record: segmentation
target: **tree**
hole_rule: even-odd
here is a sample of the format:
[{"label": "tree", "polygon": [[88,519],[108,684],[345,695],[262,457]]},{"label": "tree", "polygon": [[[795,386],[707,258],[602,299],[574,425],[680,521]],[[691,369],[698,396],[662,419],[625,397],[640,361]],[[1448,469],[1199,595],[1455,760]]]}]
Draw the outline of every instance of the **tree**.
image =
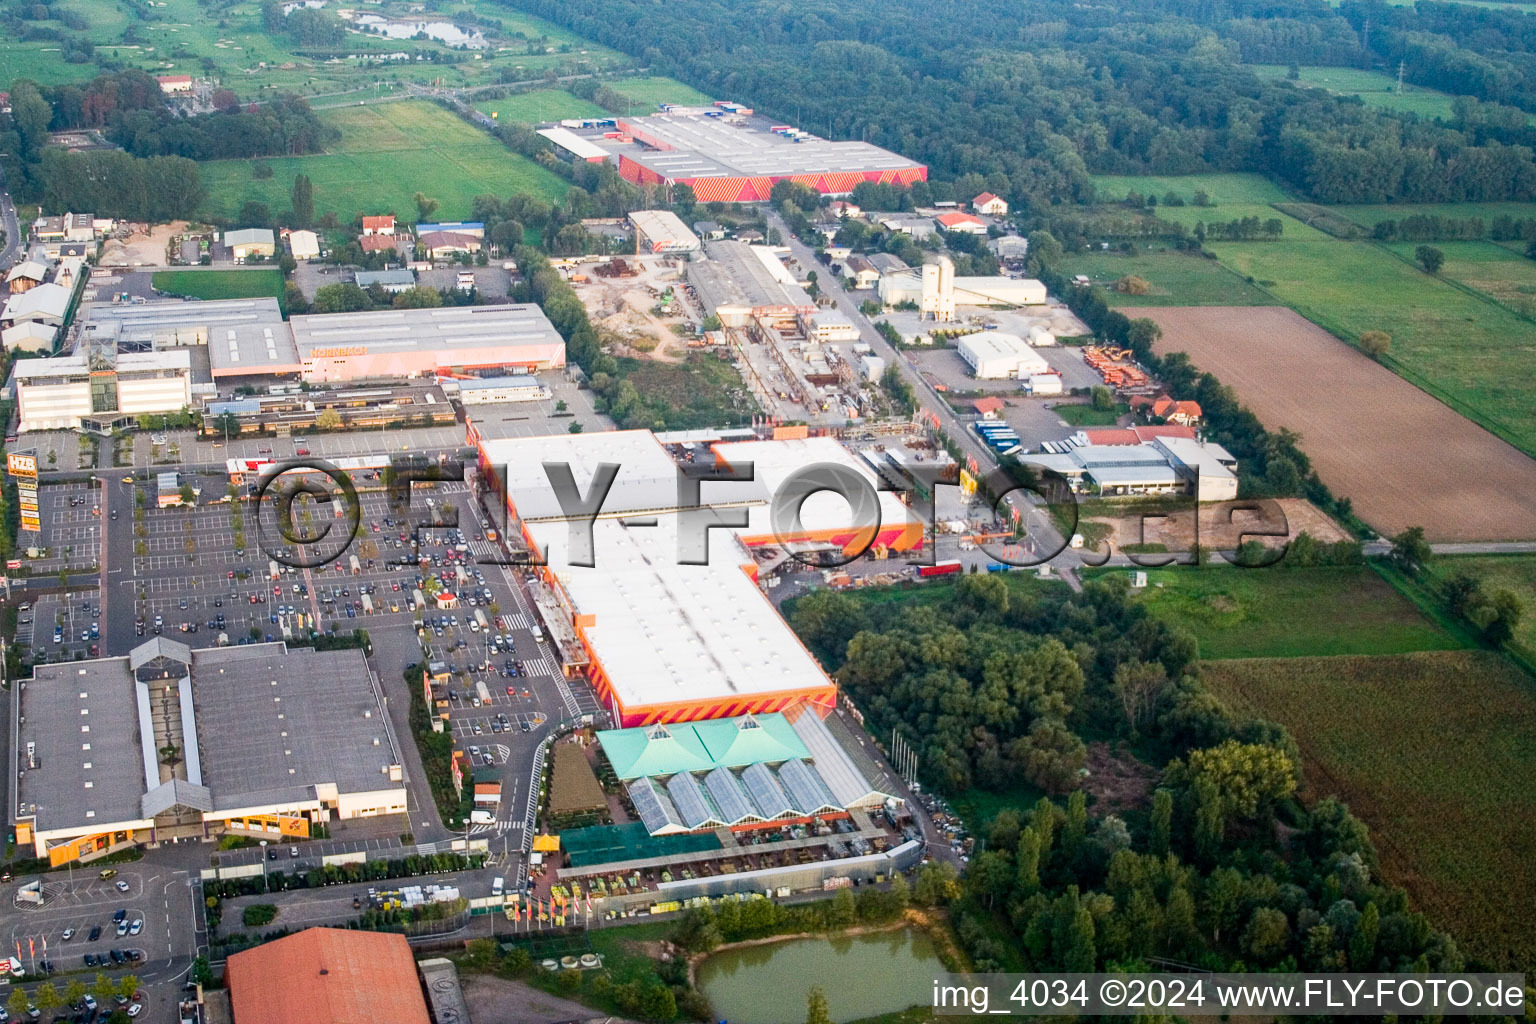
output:
[{"label": "tree", "polygon": [[246,201],[240,208],[237,219],[242,224],[250,226],[269,226],[273,219],[269,207],[264,203],[257,201]]},{"label": "tree", "polygon": [[1284,751],[1268,745],[1244,743],[1231,738],[1218,746],[1190,751],[1186,763],[1175,761],[1170,764],[1169,776],[1175,779],[1186,778],[1194,789],[1209,784],[1222,814],[1252,819],[1263,809],[1295,792],[1298,781],[1296,766]]},{"label": "tree", "polygon": [[61,998],[56,986],[52,981],[45,981],[38,986],[33,995],[33,1004],[45,1014],[62,1005]]},{"label": "tree", "polygon": [[1425,271],[1431,274],[1437,274],[1443,265],[1445,257],[1442,251],[1432,246],[1420,245],[1415,250],[1415,258]]},{"label": "tree", "polygon": [[429,197],[419,191],[412,196],[418,212],[418,221],[427,221],[439,209],[440,203],[438,199]]},{"label": "tree", "polygon": [[392,304],[395,309],[437,308],[443,305],[443,299],[441,293],[435,289],[420,284],[395,295]]},{"label": "tree", "polygon": [[311,304],[311,311],[315,313],[328,313],[362,311],[373,308],[373,300],[365,290],[352,283],[338,283],[323,286],[318,289]]},{"label": "tree", "polygon": [[182,485],[179,494],[181,504],[188,506],[194,505],[196,501],[196,495],[194,490],[190,483]]},{"label": "tree", "polygon": [[237,108],[239,104],[237,95],[232,91],[226,88],[221,88],[214,91],[211,97],[211,102],[215,109],[226,112]]},{"label": "tree", "polygon": [[76,1006],[83,1000],[86,993],[86,989],[83,983],[77,978],[72,978],[69,983],[63,995],[64,1003],[70,1006]]},{"label": "tree", "polygon": [[1150,824],[1149,851],[1158,856],[1166,855],[1170,850],[1173,803],[1171,791],[1161,787],[1154,792]]},{"label": "tree", "polygon": [[1259,907],[1253,913],[1240,939],[1243,951],[1258,962],[1267,964],[1279,959],[1286,951],[1289,940],[1289,925],[1285,912],[1271,907]]},{"label": "tree", "polygon": [[580,434],[584,429],[581,423],[574,421],[568,425],[568,433],[573,434]]},{"label": "tree", "polygon": [[333,430],[340,428],[343,424],[343,420],[339,412],[334,407],[327,407],[319,412],[315,418],[315,426],[320,429]]},{"label": "tree", "polygon": [[26,992],[19,987],[14,986],[6,1004],[10,1018],[19,1021],[27,1019],[27,1011],[30,1004]]},{"label": "tree", "polygon": [[1389,558],[1403,570],[1414,575],[1418,574],[1428,562],[1433,550],[1425,538],[1425,532],[1422,527],[1414,526],[1403,531],[1394,538]]},{"label": "tree", "polygon": [[856,919],[856,910],[855,903],[851,889],[845,888],[838,890],[831,901],[827,913],[827,923],[829,928],[835,930],[844,929],[850,927]]},{"label": "tree", "polygon": [[294,224],[300,228],[308,228],[313,223],[315,211],[312,181],[306,174],[299,174],[295,177],[291,192],[291,200]]},{"label": "tree", "polygon": [[827,998],[824,990],[818,985],[813,985],[808,992],[806,1024],[832,1024]]},{"label": "tree", "polygon": [[105,1003],[114,999],[118,991],[116,981],[104,973],[97,973],[92,988],[92,993],[99,1002]]},{"label": "tree", "polygon": [[1374,358],[1379,358],[1389,350],[1391,339],[1389,334],[1380,330],[1367,330],[1360,335],[1360,348],[1367,354]]},{"label": "tree", "polygon": [[1115,282],[1114,288],[1118,292],[1130,295],[1148,295],[1151,290],[1151,284],[1144,278],[1133,274],[1123,276]]},{"label": "tree", "polygon": [[1061,243],[1048,231],[1041,229],[1030,233],[1028,237],[1028,252],[1041,266],[1052,267],[1059,263],[1064,253]]},{"label": "tree", "polygon": [[1113,393],[1106,386],[1098,385],[1091,390],[1091,400],[1092,408],[1099,411],[1108,411],[1113,410],[1115,406]]},{"label": "tree", "polygon": [[1375,969],[1376,951],[1380,925],[1380,918],[1377,904],[1373,901],[1368,903],[1356,926],[1355,931],[1350,940],[1349,951],[1350,964],[1353,970],[1363,972]]}]

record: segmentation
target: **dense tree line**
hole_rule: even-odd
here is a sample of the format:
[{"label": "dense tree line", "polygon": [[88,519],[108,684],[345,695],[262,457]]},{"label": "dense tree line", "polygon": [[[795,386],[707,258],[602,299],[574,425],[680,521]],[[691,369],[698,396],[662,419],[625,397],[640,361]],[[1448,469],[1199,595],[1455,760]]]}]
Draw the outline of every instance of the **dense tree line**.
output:
[{"label": "dense tree line", "polygon": [[139,221],[165,221],[190,215],[200,207],[206,195],[196,163],[183,157],[164,156],[141,159],[120,151],[108,150],[73,153],[60,148],[44,149],[40,160],[33,168],[34,180],[41,184],[40,202],[46,210],[90,211],[102,216]]},{"label": "dense tree line", "polygon": [[[1337,59],[1363,31],[1321,5],[1244,0],[1218,5],[1191,0],[1066,6],[1045,0],[821,5],[787,10],[764,1],[687,0],[659,7],[637,0],[600,0],[578,6],[551,0],[514,0],[516,5],[629,53],[708,92],[741,100],[827,137],[865,139],[927,163],[941,180],[976,172],[1017,205],[1090,198],[1089,172],[1184,174],[1221,169],[1273,173],[1321,203],[1536,198],[1536,172],[1526,145],[1505,145],[1494,136],[1477,145],[1449,125],[1372,109],[1355,99],[1259,78],[1241,63],[1244,45],[1265,58]],[[967,24],[970,42],[961,53],[931,25]],[[1299,23],[1262,31],[1254,21],[1287,18]],[[1390,16],[1406,25],[1416,13],[1403,7]],[[1475,95],[1505,103],[1505,94],[1491,88]]]},{"label": "dense tree line", "polygon": [[272,35],[287,35],[297,47],[339,47],[345,40],[345,28],[339,18],[327,10],[297,7],[285,14],[281,3],[276,0],[264,0],[261,6],[263,26]]},{"label": "dense tree line", "polygon": [[[1080,594],[1010,586],[1001,576],[962,577],[948,601],[863,603],[851,594],[820,590],[797,601],[790,621],[863,710],[877,737],[900,728],[919,753],[921,778],[953,793],[975,786],[1013,791],[1024,784],[1066,797],[1007,807],[989,822],[953,909],[956,931],[978,971],[1146,969],[1153,958],[1169,958],[1211,969],[1342,971],[1460,970],[1466,965],[1455,942],[1409,906],[1405,893],[1378,879],[1376,857],[1364,826],[1332,798],[1307,809],[1295,798],[1302,780],[1295,743],[1279,725],[1236,714],[1203,684],[1193,640],[1147,615],[1119,578],[1089,582]],[[1155,789],[1122,813],[1092,813],[1078,772],[1084,735],[1124,738],[1157,774]]]},{"label": "dense tree line", "polygon": [[339,137],[337,130],[325,124],[313,112],[305,99],[286,93],[259,105],[189,117],[177,116],[165,108],[130,111],[113,120],[106,133],[111,140],[136,156],[177,155],[198,161],[265,156],[290,156],[318,152]]}]

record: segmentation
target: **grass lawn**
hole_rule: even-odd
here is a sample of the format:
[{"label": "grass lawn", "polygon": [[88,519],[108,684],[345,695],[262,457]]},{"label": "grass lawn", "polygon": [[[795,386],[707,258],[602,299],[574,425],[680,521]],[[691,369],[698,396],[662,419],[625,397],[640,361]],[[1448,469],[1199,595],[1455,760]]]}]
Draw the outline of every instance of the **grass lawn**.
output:
[{"label": "grass lawn", "polygon": [[611,88],[634,101],[635,106],[629,110],[630,114],[654,113],[659,103],[676,103],[690,105],[709,105],[714,98],[671,78],[654,76],[630,78],[607,83]]},{"label": "grass lawn", "polygon": [[1213,689],[1227,701],[1281,722],[1294,734],[1303,752],[1307,790],[1313,796],[1337,794],[1369,825],[1387,878],[1403,885],[1435,925],[1449,930],[1473,956],[1505,969],[1530,970],[1536,963],[1536,930],[1531,929],[1529,908],[1536,904],[1536,861],[1530,857],[1530,837],[1536,834],[1536,710],[1531,680],[1503,657],[1481,650],[1375,657],[1271,659],[1207,663],[1202,671]]},{"label": "grass lawn", "polygon": [[1437,579],[1445,580],[1459,573],[1466,573],[1481,579],[1486,591],[1509,589],[1519,596],[1526,608],[1516,632],[1515,642],[1536,658],[1536,555],[1492,555],[1488,556],[1462,556],[1437,558],[1432,564],[1432,572]]},{"label": "grass lawn", "polygon": [[1536,326],[1509,310],[1427,274],[1372,243],[1330,240],[1322,242],[1212,243],[1207,247],[1236,272],[1254,277],[1256,282],[1312,321],[1342,337],[1354,339],[1367,329],[1382,329],[1393,337],[1387,364],[1417,385],[1530,452],[1536,452],[1536,404],[1530,399],[1529,381],[1536,377]]},{"label": "grass lawn", "polygon": [[[1094,175],[1092,179],[1101,200],[1122,200],[1130,192],[1135,191],[1147,195],[1155,195],[1160,203],[1169,191],[1181,197],[1187,204],[1192,203],[1196,191],[1204,190],[1214,206],[1234,205],[1265,206],[1271,203],[1288,201],[1292,198],[1271,180],[1259,174],[1241,173],[1213,173],[1209,174],[1174,176]],[[1228,216],[1218,218],[1213,208],[1196,208],[1210,214],[1202,219],[1232,219]]]},{"label": "grass lawn", "polygon": [[1069,424],[1080,427],[1088,426],[1093,427],[1113,426],[1121,415],[1128,411],[1128,406],[1118,403],[1115,408],[1106,410],[1094,408],[1091,404],[1068,404],[1054,406],[1052,411]]},{"label": "grass lawn", "polygon": [[1154,615],[1195,635],[1204,659],[1295,657],[1303,655],[1387,654],[1459,648],[1462,643],[1429,620],[1368,566],[1246,569],[1224,566],[1184,566],[1148,571],[1148,588],[1136,597]]},{"label": "grass lawn", "polygon": [[163,271],[153,274],[152,283],[155,289],[173,294],[208,300],[261,297],[282,298],[285,283],[278,269],[247,269],[243,270],[216,270]]},{"label": "grass lawn", "polygon": [[493,100],[486,100],[475,103],[476,109],[499,120],[533,124],[569,118],[606,117],[613,116],[599,106],[563,90],[544,89]]},{"label": "grass lawn", "polygon": [[1460,203],[1342,205],[1329,208],[1368,229],[1383,220],[1399,220],[1412,215],[1438,216],[1449,218],[1482,218],[1486,223],[1501,215],[1517,219],[1536,218],[1536,203],[1508,202],[1466,202]]},{"label": "grass lawn", "polygon": [[8,91],[11,83],[20,78],[27,78],[45,86],[58,85],[86,81],[100,72],[94,63],[74,64],[64,62],[57,43],[43,42],[22,42],[6,40],[0,42],[0,87]]},{"label": "grass lawn", "polygon": [[[1106,252],[1072,254],[1063,261],[1062,270],[1069,275],[1083,274],[1104,287],[1109,304],[1116,307],[1208,305],[1268,305],[1274,302],[1272,298],[1217,261],[1202,256],[1168,250],[1156,250],[1132,253]],[[1126,295],[1111,290],[1115,280],[1132,274],[1145,278],[1153,288],[1147,295]]]},{"label": "grass lawn", "polygon": [[[1353,68],[1322,66],[1300,66],[1297,85],[1321,88],[1335,94],[1359,96],[1365,104],[1397,112],[1417,114],[1429,118],[1451,119],[1453,98],[1449,94],[1404,82],[1402,95],[1397,93],[1397,76],[1383,72]],[[1285,65],[1252,65],[1251,69],[1261,78],[1284,79],[1288,70]]]},{"label": "grass lawn", "polygon": [[430,103],[414,101],[330,110],[321,115],[343,133],[340,141],[327,154],[265,160],[275,173],[267,180],[254,179],[252,160],[205,162],[200,170],[209,193],[208,212],[233,216],[245,201],[265,202],[275,214],[287,210],[294,176],[303,172],[313,180],[317,214],[333,211],[345,221],[360,213],[391,212],[414,221],[414,193],[422,190],[442,203],[436,216],[447,219],[467,218],[474,195],[528,193],[553,202],[565,194],[569,183],[534,162],[507,150],[501,143]]},{"label": "grass lawn", "polygon": [[[1445,254],[1446,260],[1438,274],[1486,294],[1526,316],[1536,313],[1536,263],[1504,245],[1486,241],[1431,243]],[[1416,243],[1391,243],[1386,248],[1409,260],[1414,260]]]}]

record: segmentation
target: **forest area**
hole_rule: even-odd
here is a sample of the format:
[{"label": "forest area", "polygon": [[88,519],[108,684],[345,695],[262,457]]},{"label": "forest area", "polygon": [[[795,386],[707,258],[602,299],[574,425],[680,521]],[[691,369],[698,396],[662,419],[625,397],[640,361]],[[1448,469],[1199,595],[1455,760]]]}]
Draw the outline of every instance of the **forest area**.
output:
[{"label": "forest area", "polygon": [[[926,163],[940,180],[974,172],[986,175],[991,190],[1028,209],[1093,199],[1092,173],[1188,175],[1219,170],[1267,173],[1319,203],[1440,202],[1536,199],[1535,135],[1524,113],[1536,108],[1536,33],[1522,15],[1433,2],[1405,8],[1353,1],[1337,9],[1309,2],[1211,4],[1195,0],[1088,5],[900,0],[875,7],[839,1],[791,11],[760,1],[691,0],[660,7],[633,0],[599,0],[578,7],[549,0],[515,0],[514,5],[623,51],[708,93],[740,100],[830,138],[860,138]],[[1245,61],[1410,65],[1410,81],[1467,95],[1453,124],[1372,109],[1355,99],[1258,78]],[[930,31],[934,24],[965,25],[963,45],[951,34]]]},{"label": "forest area", "polygon": [[[1206,686],[1194,639],[1132,602],[1125,578],[1096,579],[1077,595],[1060,586],[991,574],[966,576],[935,598],[922,588],[886,601],[822,590],[794,602],[789,620],[866,716],[877,737],[900,729],[919,754],[921,776],[955,797],[977,789],[1002,794],[951,908],[958,936],[978,971],[1147,970],[1152,959],[1170,958],[1212,970],[1431,971],[1464,969],[1468,962],[1458,943],[1409,906],[1406,893],[1378,877],[1377,855],[1364,825],[1332,798],[1303,805],[1301,759],[1292,736],[1273,722],[1236,713]],[[1111,751],[1124,771],[1143,779],[1142,791],[1116,805],[1095,779],[1083,779],[1091,743]]]}]

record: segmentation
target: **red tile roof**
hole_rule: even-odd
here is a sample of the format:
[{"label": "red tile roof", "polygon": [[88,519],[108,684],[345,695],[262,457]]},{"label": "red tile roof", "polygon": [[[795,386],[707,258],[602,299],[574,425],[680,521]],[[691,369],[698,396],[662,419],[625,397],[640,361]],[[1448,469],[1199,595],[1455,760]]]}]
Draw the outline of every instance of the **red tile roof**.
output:
[{"label": "red tile roof", "polygon": [[397,246],[394,236],[376,234],[361,236],[359,240],[362,248],[365,252],[394,250]]},{"label": "red tile roof", "polygon": [[976,226],[984,226],[984,222],[973,215],[961,212],[949,212],[937,215],[935,219],[939,224],[949,227],[961,225]]},{"label": "red tile roof", "polygon": [[998,198],[997,196],[989,192],[983,192],[975,197],[972,201],[973,208],[982,206]]},{"label": "red tile roof", "polygon": [[404,935],[328,928],[313,928],[229,956],[225,973],[236,1024],[292,1024],[296,1021],[323,1021],[327,1024],[431,1024],[411,950]]},{"label": "red tile roof", "polygon": [[1084,434],[1091,445],[1132,445],[1146,443],[1157,437],[1184,438],[1193,439],[1197,433],[1192,427],[1173,424],[1152,426],[1135,426],[1127,428],[1100,428],[1084,430]]},{"label": "red tile roof", "polygon": [[380,215],[378,216],[363,216],[362,221],[363,229],[377,231],[382,229],[391,230],[395,227],[395,215]]},{"label": "red tile roof", "polygon": [[994,397],[989,397],[978,399],[973,401],[973,406],[977,412],[983,414],[1000,411],[1005,407],[1005,403],[1001,399]]}]

